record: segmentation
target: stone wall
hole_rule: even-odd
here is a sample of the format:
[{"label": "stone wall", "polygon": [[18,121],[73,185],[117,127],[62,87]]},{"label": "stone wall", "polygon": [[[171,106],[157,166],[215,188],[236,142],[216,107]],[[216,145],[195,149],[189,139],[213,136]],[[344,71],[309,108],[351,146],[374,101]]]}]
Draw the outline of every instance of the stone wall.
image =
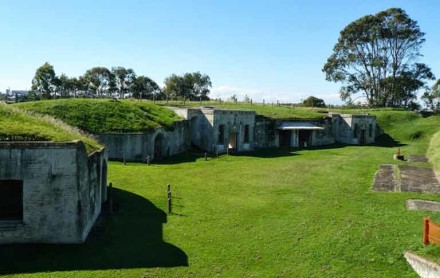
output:
[{"label": "stone wall", "polygon": [[87,155],[83,142],[52,143],[48,142],[0,142],[0,180],[6,183],[10,180],[22,180],[22,204],[23,208],[22,219],[0,219],[0,243],[80,243],[85,240],[101,210],[101,205],[106,199],[106,154],[104,149]]},{"label": "stone wall", "polygon": [[99,139],[106,147],[108,151],[108,157],[112,160],[120,160],[145,162],[148,155],[153,160],[174,155],[186,151],[190,145],[190,132],[189,121],[183,120],[184,121],[174,122],[172,130],[167,130],[163,128],[159,128],[152,132],[144,133],[101,134],[96,135]]}]

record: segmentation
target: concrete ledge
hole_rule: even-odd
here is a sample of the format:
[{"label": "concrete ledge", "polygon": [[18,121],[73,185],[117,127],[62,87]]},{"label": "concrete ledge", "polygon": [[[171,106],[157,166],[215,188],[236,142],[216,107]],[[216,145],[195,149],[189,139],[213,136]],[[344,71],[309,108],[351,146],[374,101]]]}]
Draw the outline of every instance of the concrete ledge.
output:
[{"label": "concrete ledge", "polygon": [[408,210],[414,210],[433,211],[440,211],[440,202],[431,201],[427,200],[423,200],[409,199],[406,204]]},{"label": "concrete ledge", "polygon": [[415,254],[411,252],[405,252],[404,255],[407,261],[418,275],[423,278],[431,278],[440,277],[440,267],[438,264],[431,261],[425,258]]}]

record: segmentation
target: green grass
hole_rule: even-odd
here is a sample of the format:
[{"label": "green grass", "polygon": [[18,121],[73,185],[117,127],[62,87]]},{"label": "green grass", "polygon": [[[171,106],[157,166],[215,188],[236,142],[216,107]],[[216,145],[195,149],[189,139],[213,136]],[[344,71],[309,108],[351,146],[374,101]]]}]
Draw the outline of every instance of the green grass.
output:
[{"label": "green grass", "polygon": [[428,151],[428,153],[427,153],[431,163],[432,163],[437,171],[440,171],[440,132],[437,132],[431,139]]},{"label": "green grass", "polygon": [[295,107],[293,106],[278,106],[274,104],[269,103],[264,105],[260,103],[253,103],[253,104],[242,102],[227,102],[223,101],[220,103],[217,101],[189,102],[184,103],[180,101],[172,101],[166,102],[162,101],[156,103],[163,105],[169,105],[183,107],[195,107],[210,106],[221,109],[246,110],[251,110],[256,112],[256,114],[264,116],[275,119],[317,119],[322,118],[328,109],[322,108]]},{"label": "green grass", "polygon": [[147,102],[141,102],[133,100],[114,101],[107,99],[64,99],[60,100],[53,100],[32,102],[20,103],[16,105],[19,108],[53,116],[71,125],[92,133],[110,133],[133,132],[141,132],[150,131],[158,127],[171,128],[173,123],[180,119],[174,112],[166,108]]},{"label": "green grass", "polygon": [[5,141],[45,141],[64,142],[76,140],[80,140],[84,142],[88,152],[91,152],[102,147],[94,138],[60,121],[50,117],[38,115],[15,108],[11,106],[0,103],[0,140]]},{"label": "green grass", "polygon": [[[0,274],[14,274],[26,277],[211,277],[215,276],[226,277],[417,277],[403,257],[403,252],[409,250],[440,257],[440,249],[422,247],[422,217],[428,214],[435,220],[440,220],[440,214],[405,210],[406,199],[419,198],[440,201],[440,196],[414,193],[384,193],[371,191],[373,176],[379,164],[396,162],[392,158],[396,148],[376,146],[334,146],[326,149],[294,150],[269,150],[210,159],[206,161],[201,157],[192,154],[175,157],[161,163],[148,166],[144,164],[110,162],[108,180],[116,187],[115,200],[117,209],[111,219],[95,233],[87,244],[76,246],[5,246],[0,254]],[[438,117],[424,119],[410,113],[382,113],[376,114],[387,132],[393,134],[407,154],[424,154],[429,143],[429,135],[438,130],[440,121]],[[166,216],[166,186],[169,182],[172,186],[174,201],[174,214]],[[422,131],[421,136],[413,136],[416,131]]]}]

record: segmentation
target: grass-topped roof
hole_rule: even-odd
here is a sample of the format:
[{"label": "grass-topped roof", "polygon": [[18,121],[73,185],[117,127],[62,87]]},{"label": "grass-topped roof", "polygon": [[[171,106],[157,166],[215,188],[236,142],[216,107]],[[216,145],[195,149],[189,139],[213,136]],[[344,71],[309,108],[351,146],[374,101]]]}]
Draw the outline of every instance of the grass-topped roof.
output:
[{"label": "grass-topped roof", "polygon": [[89,153],[102,147],[93,137],[85,134],[79,130],[51,117],[39,115],[26,111],[1,103],[0,104],[0,141],[42,141],[65,142],[80,140],[84,142]]},{"label": "grass-topped roof", "polygon": [[180,119],[172,110],[166,108],[152,103],[133,100],[116,101],[108,99],[64,99],[62,100],[54,100],[20,103],[15,106],[20,108],[44,114],[50,115],[80,129],[96,134],[101,133],[145,132],[159,127],[170,128],[174,122]]}]

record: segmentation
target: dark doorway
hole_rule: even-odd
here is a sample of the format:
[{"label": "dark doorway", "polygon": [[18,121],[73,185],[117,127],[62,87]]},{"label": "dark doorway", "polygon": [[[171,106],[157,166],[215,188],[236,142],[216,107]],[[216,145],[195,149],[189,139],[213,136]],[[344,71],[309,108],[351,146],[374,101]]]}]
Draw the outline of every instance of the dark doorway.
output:
[{"label": "dark doorway", "polygon": [[0,220],[23,220],[23,180],[0,180]]},{"label": "dark doorway", "polygon": [[366,132],[363,128],[360,132],[359,144],[362,145],[366,143]]},{"label": "dark doorway", "polygon": [[159,133],[156,137],[154,143],[154,159],[159,159],[163,157],[162,148],[163,150],[163,141],[164,137],[163,134]]},{"label": "dark doorway", "polygon": [[311,133],[313,133],[309,130],[299,130],[299,135],[298,133],[299,141],[299,147],[310,147],[311,145]]},{"label": "dark doorway", "polygon": [[231,149],[236,150],[237,148],[237,133],[230,133],[229,136],[229,144],[228,148]]},{"label": "dark doorway", "polygon": [[279,133],[279,143],[280,147],[291,147],[291,133],[293,133],[289,130],[281,130]]}]

